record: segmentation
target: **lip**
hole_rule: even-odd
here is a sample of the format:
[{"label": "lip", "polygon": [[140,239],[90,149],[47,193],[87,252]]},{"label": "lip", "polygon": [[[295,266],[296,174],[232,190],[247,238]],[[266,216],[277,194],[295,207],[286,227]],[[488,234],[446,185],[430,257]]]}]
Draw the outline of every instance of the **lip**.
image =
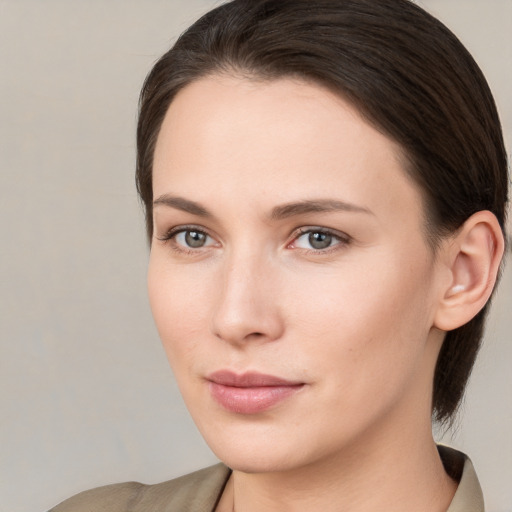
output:
[{"label": "lip", "polygon": [[237,374],[229,370],[222,370],[210,374],[207,378],[211,395],[225,410],[240,414],[256,414],[270,409],[299,391],[304,387],[305,383],[283,379],[275,376],[254,372],[249,372],[242,374]]}]

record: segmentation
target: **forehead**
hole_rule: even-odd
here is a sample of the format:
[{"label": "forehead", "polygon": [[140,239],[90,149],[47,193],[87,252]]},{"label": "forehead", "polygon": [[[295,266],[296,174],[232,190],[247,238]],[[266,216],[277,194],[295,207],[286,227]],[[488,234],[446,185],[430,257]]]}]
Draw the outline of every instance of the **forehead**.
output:
[{"label": "forehead", "polygon": [[364,120],[356,109],[342,98],[320,85],[286,78],[266,82],[226,76],[212,76],[193,83],[181,90],[172,103],[166,115],[158,137],[154,158],[153,186],[155,195],[171,192],[194,196],[194,200],[207,201],[214,192],[218,196],[233,194],[250,201],[266,198],[275,202],[293,200],[293,196],[323,196],[335,195],[342,199],[379,209],[399,200],[403,207],[418,206],[420,196],[416,186],[412,184],[404,170],[399,146]]}]

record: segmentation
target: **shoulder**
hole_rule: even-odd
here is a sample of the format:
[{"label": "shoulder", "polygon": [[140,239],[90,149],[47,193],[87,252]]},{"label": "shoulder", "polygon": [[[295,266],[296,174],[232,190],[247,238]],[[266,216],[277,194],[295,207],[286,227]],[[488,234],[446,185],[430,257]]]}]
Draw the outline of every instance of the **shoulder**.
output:
[{"label": "shoulder", "polygon": [[468,456],[461,452],[443,445],[438,445],[438,449],[446,471],[455,481],[458,481],[458,487],[449,508],[447,512],[484,512],[484,501],[481,487],[472,463]]},{"label": "shoulder", "polygon": [[130,483],[115,484],[89,490],[76,495],[53,508],[48,512],[90,512],[98,510],[108,510],[112,512],[124,511],[128,510],[128,506],[145,486],[135,482],[128,482]]},{"label": "shoulder", "polygon": [[107,510],[111,512],[152,512],[156,510],[163,512],[170,512],[192,510],[199,512],[211,512],[216,504],[230,474],[230,470],[222,464],[218,464],[166,482],[153,485],[146,485],[135,482],[129,482],[105,486],[83,492],[67,500],[50,510],[49,512],[102,512]]}]

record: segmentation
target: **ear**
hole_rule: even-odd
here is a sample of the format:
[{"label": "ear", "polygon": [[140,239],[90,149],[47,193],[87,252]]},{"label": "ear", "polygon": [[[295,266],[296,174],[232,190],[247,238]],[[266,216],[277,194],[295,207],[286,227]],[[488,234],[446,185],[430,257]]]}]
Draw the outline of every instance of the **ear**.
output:
[{"label": "ear", "polygon": [[443,255],[442,259],[449,271],[441,292],[441,296],[434,322],[435,327],[445,331],[453,330],[467,323],[484,307],[490,296],[496,282],[500,264],[504,250],[504,237],[500,226],[494,214],[488,211],[479,211],[470,217],[463,225],[453,238],[449,239],[443,248]]}]

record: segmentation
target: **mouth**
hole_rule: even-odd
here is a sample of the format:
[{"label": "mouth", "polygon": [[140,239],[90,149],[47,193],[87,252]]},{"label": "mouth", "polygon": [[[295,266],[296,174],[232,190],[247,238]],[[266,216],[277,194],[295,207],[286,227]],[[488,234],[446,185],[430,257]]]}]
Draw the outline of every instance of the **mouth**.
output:
[{"label": "mouth", "polygon": [[228,370],[222,370],[210,374],[207,378],[211,395],[224,409],[237,414],[256,414],[272,408],[301,390],[306,384],[302,382],[291,381],[274,376],[253,372],[244,373],[240,375]]}]

